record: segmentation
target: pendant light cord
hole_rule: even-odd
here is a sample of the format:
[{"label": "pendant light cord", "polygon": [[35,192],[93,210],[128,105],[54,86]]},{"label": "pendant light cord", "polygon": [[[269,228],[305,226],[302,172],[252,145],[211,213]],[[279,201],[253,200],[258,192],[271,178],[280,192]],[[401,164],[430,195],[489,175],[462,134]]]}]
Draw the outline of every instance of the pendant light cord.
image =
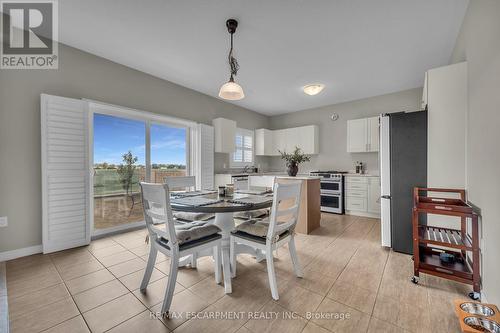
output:
[{"label": "pendant light cord", "polygon": [[233,81],[233,75],[236,76],[239,68],[239,65],[237,61],[233,56],[233,33],[231,33],[230,42],[230,51],[228,57],[230,68],[231,75],[230,77],[230,81]]}]

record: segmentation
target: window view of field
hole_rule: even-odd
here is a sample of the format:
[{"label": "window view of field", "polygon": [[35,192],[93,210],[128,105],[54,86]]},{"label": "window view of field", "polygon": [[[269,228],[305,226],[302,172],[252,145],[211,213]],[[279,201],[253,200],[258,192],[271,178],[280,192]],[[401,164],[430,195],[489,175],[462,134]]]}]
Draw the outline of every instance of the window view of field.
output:
[{"label": "window view of field", "polygon": [[165,177],[186,175],[186,129],[173,127],[153,123],[150,128],[151,138],[151,172],[150,179],[146,179],[145,152],[146,126],[145,122],[105,115],[94,114],[94,229],[104,229],[135,222],[143,221],[143,214],[140,193],[139,182],[146,181],[157,183],[162,183]]}]

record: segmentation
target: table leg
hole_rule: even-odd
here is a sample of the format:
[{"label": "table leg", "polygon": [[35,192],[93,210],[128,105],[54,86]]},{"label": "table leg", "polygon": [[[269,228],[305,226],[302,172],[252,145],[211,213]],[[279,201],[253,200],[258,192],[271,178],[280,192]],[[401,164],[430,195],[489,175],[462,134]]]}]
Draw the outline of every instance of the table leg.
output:
[{"label": "table leg", "polygon": [[233,217],[233,213],[215,213],[215,225],[221,229],[222,241],[222,262],[224,279],[225,293],[227,294],[232,292],[231,279],[231,270],[229,258],[230,246],[230,234],[235,226]]},{"label": "table leg", "polygon": [[184,267],[188,265],[189,264],[191,264],[191,259],[193,258],[189,255],[190,256],[186,256],[179,259],[179,262],[178,267]]},{"label": "table leg", "polygon": [[[233,213],[215,213],[215,220],[214,224],[221,229],[222,239],[222,260],[224,277],[225,289],[226,293],[231,293],[231,273],[234,272],[234,268],[230,266],[230,233],[234,230],[235,226],[234,220]],[[257,250],[251,247],[244,244],[235,244],[235,250],[236,254],[249,254],[255,256],[257,262],[259,262],[266,258],[261,250]],[[226,274],[226,268],[227,270],[228,274]]]}]

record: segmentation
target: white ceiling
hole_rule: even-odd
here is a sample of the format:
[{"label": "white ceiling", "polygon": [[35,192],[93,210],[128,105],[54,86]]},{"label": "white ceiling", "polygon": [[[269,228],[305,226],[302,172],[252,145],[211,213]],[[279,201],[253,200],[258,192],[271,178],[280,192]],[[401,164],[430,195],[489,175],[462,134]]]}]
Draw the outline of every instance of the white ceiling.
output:
[{"label": "white ceiling", "polygon": [[[273,115],[348,101],[422,86],[424,70],[448,64],[468,2],[464,0],[244,0],[105,0],[59,0],[60,41],[69,45],[212,96],[217,97],[219,87],[228,79],[227,57],[229,38],[225,24],[226,18],[235,18],[240,22],[235,37],[235,55],[241,67],[236,80],[244,89],[246,98],[233,103],[269,115]],[[303,85],[317,82],[327,85],[322,93],[316,96],[307,96],[300,90]]]}]

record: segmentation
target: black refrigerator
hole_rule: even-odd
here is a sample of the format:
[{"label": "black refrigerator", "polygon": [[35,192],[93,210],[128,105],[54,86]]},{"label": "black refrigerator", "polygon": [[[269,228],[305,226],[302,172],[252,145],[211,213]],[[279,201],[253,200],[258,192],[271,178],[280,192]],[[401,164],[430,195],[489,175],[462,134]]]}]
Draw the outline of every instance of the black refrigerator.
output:
[{"label": "black refrigerator", "polygon": [[427,111],[418,111],[416,112],[402,112],[382,115],[380,119],[380,163],[381,185],[381,211],[382,245],[390,247],[395,251],[409,254],[413,253],[412,238],[413,187],[426,187],[427,181]]}]

